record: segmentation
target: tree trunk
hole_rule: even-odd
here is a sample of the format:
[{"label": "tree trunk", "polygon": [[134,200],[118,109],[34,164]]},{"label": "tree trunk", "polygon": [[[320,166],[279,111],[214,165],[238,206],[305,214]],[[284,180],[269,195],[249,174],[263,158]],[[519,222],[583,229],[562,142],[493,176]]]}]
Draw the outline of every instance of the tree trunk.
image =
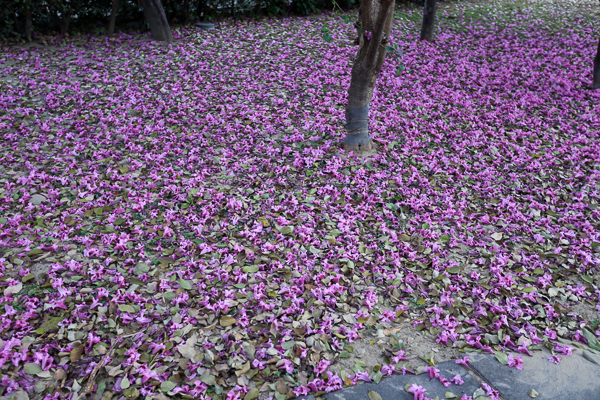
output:
[{"label": "tree trunk", "polygon": [[597,51],[597,53],[594,60],[593,77],[593,84],[592,88],[595,89],[599,89],[600,87],[600,39],[599,41]]},{"label": "tree trunk", "polygon": [[119,4],[119,0],[112,0],[112,7],[111,16],[109,24],[108,33],[107,32],[108,37],[112,37],[114,33],[116,21],[116,18],[118,10]]},{"label": "tree trunk", "polygon": [[420,38],[421,40],[425,40],[429,42],[433,42],[434,38],[434,33],[433,35],[434,27],[435,17],[437,6],[437,0],[426,0],[425,2],[423,14],[423,19]]},{"label": "tree trunk", "polygon": [[152,36],[156,41],[164,41],[167,43],[173,43],[173,38],[165,13],[160,0],[142,0],[145,15],[151,30]]},{"label": "tree trunk", "polygon": [[197,15],[196,16],[197,20],[203,20],[204,0],[198,0],[196,6],[196,11]]},{"label": "tree trunk", "polygon": [[372,148],[372,140],[369,133],[369,126],[368,111],[376,80],[381,69],[386,55],[386,48],[393,20],[394,0],[361,0],[357,26],[359,45],[358,53],[353,63],[346,115],[346,136],[344,144],[345,149],[349,151],[368,150]]},{"label": "tree trunk", "polygon": [[63,35],[67,34],[69,29],[71,15],[71,11],[70,10],[63,13],[60,25],[60,30]]},{"label": "tree trunk", "polygon": [[25,14],[25,31],[24,33],[26,38],[31,38],[32,32],[32,11],[30,7],[26,7]]},{"label": "tree trunk", "polygon": [[184,14],[183,21],[184,25],[187,25],[189,22],[189,0],[185,0],[184,3]]}]

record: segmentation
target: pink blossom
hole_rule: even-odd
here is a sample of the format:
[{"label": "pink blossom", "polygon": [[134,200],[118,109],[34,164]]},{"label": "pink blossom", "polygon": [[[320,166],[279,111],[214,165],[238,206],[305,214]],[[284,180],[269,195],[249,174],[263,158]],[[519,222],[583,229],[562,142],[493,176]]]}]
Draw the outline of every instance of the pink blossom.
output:
[{"label": "pink blossom", "polygon": [[470,368],[468,364],[469,359],[468,356],[466,356],[461,359],[459,359],[455,360],[455,363],[461,365],[463,365],[466,369],[470,369]]},{"label": "pink blossom", "polygon": [[315,375],[319,375],[324,372],[328,368],[331,363],[330,361],[326,360],[321,360],[318,365],[314,368],[314,371]]},{"label": "pink blossom", "polygon": [[428,391],[424,388],[416,384],[413,384],[409,387],[408,392],[413,394],[414,396],[414,400],[423,400],[424,398],[424,394]]},{"label": "pink blossom", "polygon": [[499,398],[499,392],[492,387],[488,384],[484,382],[481,384],[483,389],[486,391],[486,395],[492,399],[493,400],[498,400]]},{"label": "pink blossom", "polygon": [[522,370],[523,368],[523,361],[522,356],[519,356],[515,358],[512,354],[513,353],[509,353],[508,356],[508,361],[507,365],[510,367],[514,367],[518,369],[518,370]]},{"label": "pink blossom", "polygon": [[460,374],[458,374],[449,380],[451,381],[455,384],[460,386],[464,384],[464,381]]}]

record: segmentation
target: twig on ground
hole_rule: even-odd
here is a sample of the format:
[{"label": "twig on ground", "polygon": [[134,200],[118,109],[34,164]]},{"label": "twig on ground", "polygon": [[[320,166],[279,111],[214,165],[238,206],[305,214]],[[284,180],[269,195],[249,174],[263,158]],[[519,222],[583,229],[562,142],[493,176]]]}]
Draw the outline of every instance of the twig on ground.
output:
[{"label": "twig on ground", "polygon": [[97,374],[100,369],[104,364],[107,359],[112,353],[119,342],[123,339],[133,336],[137,335],[139,333],[143,332],[148,329],[147,327],[141,330],[127,334],[118,336],[107,352],[99,363],[95,366],[90,375],[87,383],[83,391],[80,396],[81,399],[88,394],[94,386],[95,382],[95,378]]}]

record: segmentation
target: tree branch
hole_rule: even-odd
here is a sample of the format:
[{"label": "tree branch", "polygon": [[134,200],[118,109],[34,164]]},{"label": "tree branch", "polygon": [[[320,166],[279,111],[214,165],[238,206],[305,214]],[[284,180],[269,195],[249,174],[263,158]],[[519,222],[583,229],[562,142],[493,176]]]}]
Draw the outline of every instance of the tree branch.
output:
[{"label": "tree branch", "polygon": [[379,10],[374,32],[372,32],[372,36],[367,51],[365,63],[365,68],[369,74],[372,73],[375,67],[377,52],[378,48],[382,41],[384,33],[384,26],[391,10],[391,5],[393,4],[393,0],[382,0]]}]

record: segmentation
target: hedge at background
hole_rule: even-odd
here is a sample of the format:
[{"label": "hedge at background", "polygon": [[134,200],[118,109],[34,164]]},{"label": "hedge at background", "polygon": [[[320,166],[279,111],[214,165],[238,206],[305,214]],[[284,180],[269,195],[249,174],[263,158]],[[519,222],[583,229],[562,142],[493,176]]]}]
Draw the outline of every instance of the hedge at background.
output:
[{"label": "hedge at background", "polygon": [[[0,37],[30,37],[38,33],[49,33],[53,31],[63,33],[78,31],[100,34],[105,32],[109,22],[113,0],[7,0],[0,10]],[[271,16],[303,15],[333,9],[332,0],[163,0],[162,3],[170,24],[190,23],[199,20],[212,21],[229,16],[254,18],[262,16]],[[145,26],[143,10],[138,0],[120,0],[116,24],[117,29],[139,29]],[[358,6],[358,0],[336,0],[341,8],[350,9]],[[422,4],[424,0],[408,0]]]}]

